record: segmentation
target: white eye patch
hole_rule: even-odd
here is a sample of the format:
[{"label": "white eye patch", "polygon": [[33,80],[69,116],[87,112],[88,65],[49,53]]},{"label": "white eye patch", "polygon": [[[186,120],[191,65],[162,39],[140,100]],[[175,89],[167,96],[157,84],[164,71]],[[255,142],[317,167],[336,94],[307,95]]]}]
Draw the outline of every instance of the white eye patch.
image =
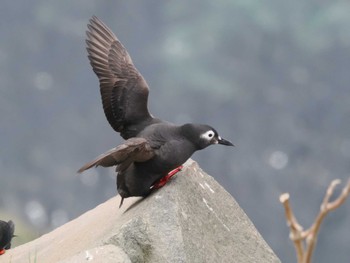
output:
[{"label": "white eye patch", "polygon": [[200,138],[204,139],[209,141],[212,140],[215,135],[214,131],[210,130],[208,131],[207,131],[204,133],[200,135]]}]

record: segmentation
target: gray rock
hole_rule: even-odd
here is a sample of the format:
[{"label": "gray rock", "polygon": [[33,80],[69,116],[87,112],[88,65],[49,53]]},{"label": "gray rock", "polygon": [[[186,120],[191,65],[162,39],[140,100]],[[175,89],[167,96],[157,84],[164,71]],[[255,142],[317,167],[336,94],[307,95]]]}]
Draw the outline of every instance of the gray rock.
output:
[{"label": "gray rock", "polygon": [[105,245],[103,246],[102,246],[87,250],[81,252],[75,255],[68,259],[65,259],[58,262],[61,263],[71,263],[82,262],[103,263],[107,262],[120,263],[132,263],[132,262],[121,248],[118,247],[113,245]]},{"label": "gray rock", "polygon": [[131,262],[160,263],[169,262],[173,263],[182,262],[194,263],[198,262],[263,263],[280,262],[257,231],[249,219],[231,196],[210,176],[204,173],[195,162],[190,160],[186,164],[183,171],[178,174],[164,187],[156,191],[147,198],[130,198],[126,199],[122,208],[118,209],[120,197],[115,197],[59,228],[33,241],[8,251],[1,258],[8,262],[28,262],[29,257],[37,262],[114,262],[127,263]]}]

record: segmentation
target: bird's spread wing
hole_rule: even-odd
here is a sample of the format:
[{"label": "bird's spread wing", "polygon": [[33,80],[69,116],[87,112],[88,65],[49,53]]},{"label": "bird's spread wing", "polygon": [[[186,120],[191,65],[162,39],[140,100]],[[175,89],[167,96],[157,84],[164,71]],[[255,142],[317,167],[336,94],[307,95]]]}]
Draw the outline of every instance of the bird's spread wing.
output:
[{"label": "bird's spread wing", "polygon": [[94,166],[99,166],[108,167],[118,165],[117,171],[123,171],[129,167],[131,163],[136,162],[142,162],[146,161],[150,159],[156,154],[149,144],[146,139],[137,137],[126,140],[123,144],[111,149],[103,154],[99,156],[94,160],[86,164],[78,170],[78,174]]},{"label": "bird's spread wing", "polygon": [[[144,125],[154,120],[148,110],[147,106],[149,90],[147,83],[135,67],[127,51],[109,28],[102,22],[97,17],[93,17],[88,25],[87,38],[86,42],[87,44],[88,57],[95,73],[99,77],[100,89],[104,111],[108,121],[115,131],[122,133],[121,134],[124,139],[136,136],[139,131],[137,127],[141,123]],[[128,130],[133,125],[132,131]]]}]

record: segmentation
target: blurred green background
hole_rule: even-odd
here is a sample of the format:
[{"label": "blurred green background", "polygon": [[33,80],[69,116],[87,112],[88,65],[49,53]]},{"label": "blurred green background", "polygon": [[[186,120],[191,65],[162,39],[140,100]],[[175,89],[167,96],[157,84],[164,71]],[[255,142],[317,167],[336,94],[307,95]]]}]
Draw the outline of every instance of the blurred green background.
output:
[{"label": "blurred green background", "polygon": [[[194,157],[207,172],[213,176],[234,196],[267,241],[283,262],[295,262],[294,247],[289,239],[283,209],[277,198],[282,192],[290,192],[292,205],[301,223],[308,227],[316,216],[327,185],[335,178],[348,179],[350,167],[350,2],[337,0],[286,1],[282,0],[255,1],[251,0],[137,1],[48,0],[16,1],[4,0],[0,5],[0,214],[2,220],[15,219],[17,226],[15,245],[25,242],[74,218],[116,194],[113,169],[94,169],[81,176],[76,176],[76,170],[83,164],[122,141],[109,125],[102,110],[97,79],[88,62],[85,47],[86,24],[92,15],[96,15],[112,29],[127,48],[135,64],[151,87],[150,108],[153,115],[177,123],[192,122],[207,123],[217,128],[221,135],[235,143],[237,148],[213,147],[197,153]],[[327,217],[322,227],[315,255],[314,262],[349,262],[350,226],[350,201]]]}]

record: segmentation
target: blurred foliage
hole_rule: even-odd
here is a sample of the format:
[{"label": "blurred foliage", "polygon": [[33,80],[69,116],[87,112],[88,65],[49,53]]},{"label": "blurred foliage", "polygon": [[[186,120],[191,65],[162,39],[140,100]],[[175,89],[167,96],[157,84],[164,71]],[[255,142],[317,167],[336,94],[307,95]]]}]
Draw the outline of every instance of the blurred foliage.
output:
[{"label": "blurred foliage", "polygon": [[[134,62],[151,87],[150,107],[154,115],[178,123],[190,121],[207,123],[215,126],[222,136],[233,141],[238,146],[233,150],[215,146],[195,155],[195,159],[235,197],[271,246],[284,262],[293,262],[294,254],[278,199],[279,193],[287,191],[294,197],[301,223],[306,224],[314,218],[325,188],[333,178],[348,178],[350,166],[350,103],[349,75],[350,59],[350,5],[348,1],[334,0],[286,1],[282,0],[192,1],[94,1],[90,0],[34,1],[4,1],[1,8],[0,39],[0,112],[1,131],[0,142],[0,207],[28,221],[41,233],[49,230],[93,207],[115,194],[113,169],[96,169],[84,176],[76,176],[76,171],[82,164],[119,143],[121,139],[109,126],[103,114],[97,80],[87,60],[84,41],[87,21],[94,14],[110,26],[130,52]],[[335,212],[324,224],[314,262],[331,262],[336,254],[337,262],[348,262],[350,211],[348,204]]]}]

